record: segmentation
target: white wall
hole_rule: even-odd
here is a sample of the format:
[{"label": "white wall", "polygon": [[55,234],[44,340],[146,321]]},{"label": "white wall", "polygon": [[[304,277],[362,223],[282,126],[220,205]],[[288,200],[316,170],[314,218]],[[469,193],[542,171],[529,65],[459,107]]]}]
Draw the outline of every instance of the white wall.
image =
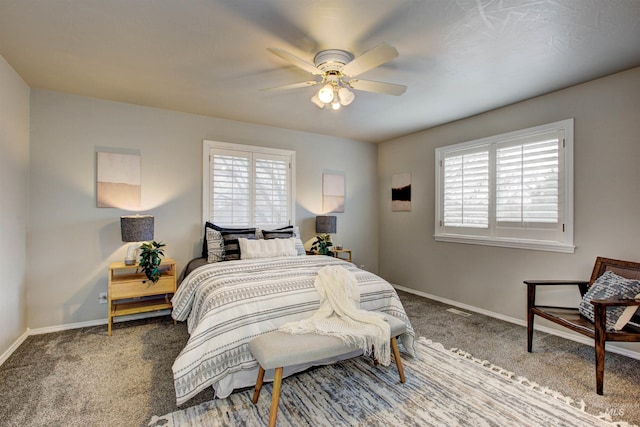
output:
[{"label": "white wall", "polygon": [[[526,307],[524,279],[567,278],[588,279],[597,255],[628,260],[640,260],[640,67],[476,116],[383,143],[379,146],[380,250],[379,255],[381,276],[394,283],[419,291],[518,319],[525,319]],[[527,250],[499,248],[434,241],[434,148],[564,119],[575,117],[575,254],[565,254]],[[412,173],[412,212],[391,212],[391,174],[408,171]],[[545,290],[539,293],[540,301],[559,298],[569,304],[578,301],[578,292]]]},{"label": "white wall", "polygon": [[8,350],[27,330],[26,241],[28,209],[29,133],[29,88],[6,61],[0,55],[0,270],[3,276],[0,285],[0,356]]},{"label": "white wall", "polygon": [[106,305],[98,305],[98,294],[107,290],[107,264],[124,258],[125,246],[120,239],[119,216],[130,212],[109,208],[95,208],[95,151],[114,148],[128,152],[140,152],[142,159],[142,211],[155,215],[155,238],[167,243],[166,254],[176,259],[181,270],[187,261],[201,252],[202,218],[202,140],[206,139],[295,150],[297,162],[297,200],[296,219],[305,239],[313,238],[315,215],[321,213],[322,171],[341,171],[346,173],[347,196],[345,213],[338,214],[338,232],[335,240],[354,250],[355,261],[377,272],[377,206],[377,147],[367,143],[181,113],[33,89],[31,96],[31,187],[29,195],[30,216],[28,242],[29,328],[38,328],[106,319]]}]

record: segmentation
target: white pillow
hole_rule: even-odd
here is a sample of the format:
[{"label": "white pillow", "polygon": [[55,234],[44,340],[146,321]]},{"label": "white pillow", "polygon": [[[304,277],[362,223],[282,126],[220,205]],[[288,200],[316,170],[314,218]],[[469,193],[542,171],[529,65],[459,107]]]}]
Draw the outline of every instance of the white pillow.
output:
[{"label": "white pillow", "polygon": [[241,259],[249,259],[266,258],[288,256],[294,256],[298,255],[296,248],[296,238],[282,239],[271,239],[267,240],[261,239],[254,240],[242,238],[238,239],[240,247]]}]

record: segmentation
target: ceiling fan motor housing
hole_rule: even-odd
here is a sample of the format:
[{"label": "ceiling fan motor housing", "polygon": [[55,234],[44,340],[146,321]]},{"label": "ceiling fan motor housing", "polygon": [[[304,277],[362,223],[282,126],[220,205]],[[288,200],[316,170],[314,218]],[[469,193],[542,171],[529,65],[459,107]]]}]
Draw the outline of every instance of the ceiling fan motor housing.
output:
[{"label": "ceiling fan motor housing", "polygon": [[324,72],[339,72],[345,65],[353,60],[354,56],[350,53],[346,51],[337,49],[327,49],[329,50],[324,50],[317,53],[314,58],[314,62],[315,66]]}]

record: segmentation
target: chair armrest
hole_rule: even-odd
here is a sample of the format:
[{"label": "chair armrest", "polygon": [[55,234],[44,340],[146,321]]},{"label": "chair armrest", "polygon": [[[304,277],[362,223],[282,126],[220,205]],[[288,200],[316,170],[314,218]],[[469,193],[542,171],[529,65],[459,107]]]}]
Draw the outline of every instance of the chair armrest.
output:
[{"label": "chair armrest", "polygon": [[584,286],[589,284],[589,281],[577,280],[524,280],[523,283],[534,286],[543,285],[543,286],[552,285],[578,285],[578,286],[582,285]]},{"label": "chair armrest", "polygon": [[606,307],[613,306],[640,306],[640,299],[598,299],[596,300],[590,300],[591,304],[595,306],[602,306]]},{"label": "chair armrest", "polygon": [[[529,313],[535,306],[536,292],[537,286],[552,286],[577,285],[581,296],[584,296],[588,289],[589,281],[577,280],[526,280],[522,281],[527,285],[527,309]],[[563,307],[555,307],[558,308],[565,308]]]},{"label": "chair armrest", "polygon": [[578,286],[581,297],[584,296],[588,289],[589,281],[579,280],[526,280],[522,283],[524,283],[528,286],[529,292],[534,294],[535,298],[535,290],[537,286],[557,286],[574,285]]}]

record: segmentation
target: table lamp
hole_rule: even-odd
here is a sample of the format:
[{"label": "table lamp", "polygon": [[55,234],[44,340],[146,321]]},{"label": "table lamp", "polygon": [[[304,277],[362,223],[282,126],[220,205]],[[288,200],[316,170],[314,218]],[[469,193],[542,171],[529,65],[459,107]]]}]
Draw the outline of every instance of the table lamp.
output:
[{"label": "table lamp", "polygon": [[128,248],[126,256],[124,260],[125,265],[132,265],[136,264],[137,252],[141,242],[149,241],[154,239],[154,217],[151,215],[133,215],[129,216],[121,216],[120,219],[122,242],[133,242]]},{"label": "table lamp", "polygon": [[337,217],[333,216],[316,216],[316,233],[321,234],[335,234],[336,232]]}]

